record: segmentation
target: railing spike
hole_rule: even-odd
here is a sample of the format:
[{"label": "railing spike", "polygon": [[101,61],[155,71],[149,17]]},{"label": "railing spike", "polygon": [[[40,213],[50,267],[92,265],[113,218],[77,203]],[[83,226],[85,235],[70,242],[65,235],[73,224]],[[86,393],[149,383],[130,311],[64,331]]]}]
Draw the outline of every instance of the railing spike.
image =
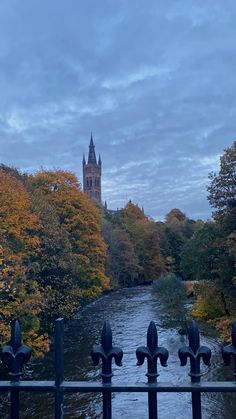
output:
[{"label": "railing spike", "polygon": [[196,354],[200,346],[200,339],[198,327],[195,321],[193,320],[192,320],[188,331],[189,345],[193,352]]},{"label": "railing spike", "polygon": [[12,346],[14,353],[21,345],[21,331],[20,327],[19,322],[18,320],[13,320],[11,323],[11,338],[10,345]]},{"label": "railing spike", "polygon": [[109,351],[112,347],[112,331],[109,322],[105,321],[103,326],[101,340],[102,346],[105,352],[106,353],[110,352]]},{"label": "railing spike", "polygon": [[158,346],[158,338],[157,329],[155,323],[152,321],[151,321],[148,328],[147,335],[147,346],[151,352],[155,350]]}]

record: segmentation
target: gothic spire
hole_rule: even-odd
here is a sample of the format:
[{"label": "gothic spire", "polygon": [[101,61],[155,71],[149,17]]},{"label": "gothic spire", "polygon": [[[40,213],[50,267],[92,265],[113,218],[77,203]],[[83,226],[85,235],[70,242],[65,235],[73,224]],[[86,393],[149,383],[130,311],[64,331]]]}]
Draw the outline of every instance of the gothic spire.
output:
[{"label": "gothic spire", "polygon": [[90,145],[91,147],[91,145],[94,146],[92,133],[91,131]]},{"label": "gothic spire", "polygon": [[83,153],[83,165],[85,165],[86,164],[85,155]]},{"label": "gothic spire", "polygon": [[96,156],[95,151],[95,147],[93,141],[92,133],[91,132],[91,136],[89,148],[88,163],[89,164],[97,164]]},{"label": "gothic spire", "polygon": [[99,156],[98,163],[101,167],[102,162],[101,161],[101,157],[99,153]]}]

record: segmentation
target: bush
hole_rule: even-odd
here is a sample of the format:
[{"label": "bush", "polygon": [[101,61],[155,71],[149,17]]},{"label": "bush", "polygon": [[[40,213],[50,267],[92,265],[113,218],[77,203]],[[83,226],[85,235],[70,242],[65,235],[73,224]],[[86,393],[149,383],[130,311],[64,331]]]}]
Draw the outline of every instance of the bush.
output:
[{"label": "bush", "polygon": [[164,322],[171,326],[179,327],[182,329],[186,329],[186,313],[185,304],[187,300],[186,292],[184,285],[180,279],[173,273],[166,276],[162,274],[158,279],[154,281],[153,286],[153,291],[157,294],[161,301],[164,306],[165,312],[165,317]]}]

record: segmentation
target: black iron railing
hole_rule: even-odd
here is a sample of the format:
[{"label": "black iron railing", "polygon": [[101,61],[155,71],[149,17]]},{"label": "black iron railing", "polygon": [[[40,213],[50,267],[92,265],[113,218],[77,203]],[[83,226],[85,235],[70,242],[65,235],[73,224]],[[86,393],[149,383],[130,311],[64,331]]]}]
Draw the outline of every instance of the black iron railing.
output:
[{"label": "black iron railing", "polygon": [[122,349],[112,346],[112,333],[109,323],[105,322],[102,331],[101,345],[93,347],[91,354],[94,365],[98,365],[101,358],[102,364],[102,383],[95,382],[69,381],[64,380],[63,339],[63,319],[57,319],[55,333],[55,381],[29,381],[21,380],[22,373],[24,366],[30,359],[31,349],[21,344],[21,333],[18,321],[12,322],[11,339],[10,344],[3,347],[1,355],[4,366],[9,369],[10,381],[0,381],[0,391],[10,393],[10,419],[19,419],[19,400],[21,391],[32,392],[50,392],[54,394],[55,402],[55,419],[63,419],[63,397],[65,393],[103,393],[103,418],[108,419],[112,418],[112,393],[133,392],[144,392],[148,394],[148,411],[149,419],[156,419],[158,415],[158,405],[157,394],[165,392],[180,392],[192,394],[192,418],[201,419],[201,392],[236,392],[236,320],[232,326],[232,344],[225,347],[222,352],[224,362],[229,365],[232,357],[234,362],[234,381],[222,382],[201,382],[200,360],[207,365],[210,365],[211,352],[209,348],[200,345],[199,331],[196,324],[193,320],[188,331],[189,346],[183,347],[178,351],[181,365],[186,365],[189,357],[190,363],[190,373],[191,381],[181,384],[164,383],[158,381],[157,362],[159,358],[162,366],[166,368],[169,355],[167,349],[158,346],[158,333],[154,322],[150,323],[147,333],[147,346],[141,346],[136,351],[137,365],[142,365],[147,358],[147,384],[115,385],[112,381],[112,359],[120,367],[123,355]]}]

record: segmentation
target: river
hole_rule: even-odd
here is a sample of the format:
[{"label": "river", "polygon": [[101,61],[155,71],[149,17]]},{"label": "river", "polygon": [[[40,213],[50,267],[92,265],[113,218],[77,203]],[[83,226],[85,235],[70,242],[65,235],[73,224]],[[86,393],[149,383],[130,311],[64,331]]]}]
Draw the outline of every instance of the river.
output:
[{"label": "river", "polygon": [[[90,350],[94,344],[100,343],[100,335],[104,320],[110,321],[113,334],[113,345],[121,347],[124,352],[122,368],[114,365],[113,371],[114,373],[113,382],[120,383],[137,383],[146,382],[146,361],[144,366],[136,366],[136,348],[141,345],[146,345],[146,333],[150,321],[154,320],[158,329],[159,345],[166,347],[169,351],[168,367],[164,368],[158,365],[161,381],[179,383],[189,379],[188,373],[189,367],[181,367],[178,357],[178,348],[186,344],[185,338],[179,335],[176,329],[163,327],[161,320],[164,314],[162,305],[151,287],[138,287],[127,289],[122,289],[102,297],[83,309],[76,318],[68,323],[65,328],[65,378],[69,380],[100,380],[100,366],[94,369],[90,356]],[[101,396],[94,394],[67,394],[65,398],[65,419],[96,419],[101,418]],[[127,393],[123,394],[115,394],[113,398],[113,419],[143,419],[147,417],[147,394]],[[189,394],[179,393],[158,394],[159,419],[186,419],[191,418],[191,403]],[[203,419],[231,419],[236,417],[236,400],[234,395],[215,394],[202,394]],[[21,419],[53,419],[53,398],[47,394],[25,394],[21,396],[22,402]],[[204,380],[232,380],[232,373],[230,368],[224,367],[220,356],[221,345],[215,338],[208,336],[201,336],[201,344],[211,347],[212,353],[211,367],[202,367],[205,373]],[[53,379],[53,353],[48,353],[41,363],[35,363],[33,377],[35,379]],[[0,413],[1,418],[7,418],[4,413],[6,407],[2,406]]]}]

